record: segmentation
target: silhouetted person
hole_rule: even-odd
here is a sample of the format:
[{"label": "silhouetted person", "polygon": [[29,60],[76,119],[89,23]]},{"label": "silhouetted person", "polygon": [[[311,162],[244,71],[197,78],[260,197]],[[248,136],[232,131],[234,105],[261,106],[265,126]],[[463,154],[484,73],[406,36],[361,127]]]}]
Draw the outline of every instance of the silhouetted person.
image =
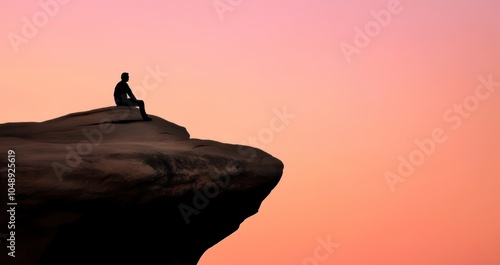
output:
[{"label": "silhouetted person", "polygon": [[[125,72],[121,74],[121,81],[117,83],[114,92],[114,99],[117,106],[139,106],[141,115],[143,120],[148,121],[153,120],[146,114],[144,102],[143,100],[137,100],[127,83],[129,80],[129,74]],[[129,97],[128,99],[127,94]]]}]

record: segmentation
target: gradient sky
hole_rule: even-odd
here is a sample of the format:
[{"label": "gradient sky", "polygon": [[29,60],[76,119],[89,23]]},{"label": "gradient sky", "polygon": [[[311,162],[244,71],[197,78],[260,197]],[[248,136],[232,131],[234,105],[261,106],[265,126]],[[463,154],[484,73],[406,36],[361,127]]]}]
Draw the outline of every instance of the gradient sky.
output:
[{"label": "gradient sky", "polygon": [[[237,232],[207,251],[200,261],[200,265],[313,264],[363,265],[369,264],[434,265],[500,265],[500,167],[498,151],[500,146],[500,88],[490,93],[483,87],[480,101],[475,94],[481,76],[500,81],[500,2],[496,0],[469,1],[463,0],[400,0],[398,11],[369,38],[369,43],[350,56],[350,64],[339,46],[348,44],[355,48],[356,27],[362,31],[378,29],[373,13],[385,14],[398,3],[390,0],[350,1],[331,0],[219,1],[235,5],[219,17],[212,0],[79,1],[67,0],[46,11],[40,3],[58,3],[50,0],[35,1],[3,0],[0,4],[2,12],[0,51],[1,86],[3,99],[0,122],[42,121],[75,112],[113,105],[112,93],[122,71],[130,72],[130,84],[137,97],[145,100],[148,112],[186,127],[193,137],[231,143],[248,143],[249,138],[256,137],[260,148],[281,159],[286,164],[282,181],[264,202],[259,213],[246,220]],[[398,174],[399,156],[409,160],[410,154],[419,152],[415,140],[428,141],[436,128],[444,133],[445,140],[435,146],[403,183],[398,183],[393,193],[384,176],[388,171]],[[277,109],[295,115],[282,130],[274,132],[271,139],[258,137],[268,129]],[[341,245],[326,256],[313,256],[321,238]],[[165,75],[150,79],[151,69],[157,69]],[[460,115],[456,105],[465,103],[468,107]],[[143,79],[148,81],[148,89],[144,88]]]}]

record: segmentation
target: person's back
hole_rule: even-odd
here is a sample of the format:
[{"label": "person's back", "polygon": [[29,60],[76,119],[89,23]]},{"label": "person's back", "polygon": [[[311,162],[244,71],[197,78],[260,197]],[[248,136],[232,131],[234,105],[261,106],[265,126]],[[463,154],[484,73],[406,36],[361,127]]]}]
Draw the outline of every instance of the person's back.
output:
[{"label": "person's back", "polygon": [[119,81],[115,87],[115,88],[113,96],[114,96],[115,103],[122,103],[127,99],[127,95],[133,95],[130,89],[130,88],[126,82],[127,81],[121,80],[120,83]]}]

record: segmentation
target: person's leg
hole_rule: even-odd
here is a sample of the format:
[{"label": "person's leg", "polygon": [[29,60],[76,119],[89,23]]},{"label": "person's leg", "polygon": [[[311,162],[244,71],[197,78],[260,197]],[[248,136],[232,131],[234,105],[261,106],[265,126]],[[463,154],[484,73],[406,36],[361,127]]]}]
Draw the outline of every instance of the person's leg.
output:
[{"label": "person's leg", "polygon": [[142,100],[136,100],[136,102],[138,105],[140,109],[141,117],[142,115],[143,120],[151,120],[151,118],[146,114],[144,101]]},{"label": "person's leg", "polygon": [[144,101],[142,100],[137,100],[134,102],[138,105],[136,106],[139,106],[141,115],[143,117],[147,116],[146,111],[145,113],[145,108]]},{"label": "person's leg", "polygon": [[134,100],[128,99],[126,103],[127,103],[128,106],[139,106],[141,115],[143,120],[151,120],[151,118],[146,114],[144,101],[142,100]]}]

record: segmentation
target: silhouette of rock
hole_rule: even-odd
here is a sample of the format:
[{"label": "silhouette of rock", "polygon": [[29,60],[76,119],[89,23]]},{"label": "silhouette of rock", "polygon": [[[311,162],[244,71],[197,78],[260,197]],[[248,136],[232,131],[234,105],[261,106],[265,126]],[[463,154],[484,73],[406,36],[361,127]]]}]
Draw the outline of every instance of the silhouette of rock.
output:
[{"label": "silhouette of rock", "polygon": [[[225,144],[209,140],[191,139],[185,128],[152,115],[153,121],[143,123],[138,109],[127,107],[108,107],[72,114],[39,123],[31,122],[0,124],[0,144],[3,153],[0,158],[0,166],[3,195],[7,186],[7,149],[14,149],[16,158],[15,209],[15,259],[7,256],[6,241],[1,241],[0,264],[195,264],[205,251],[235,231],[244,220],[258,211],[261,203],[278,183],[282,175],[283,165],[281,161],[258,149],[237,145]],[[10,216],[3,201],[0,216],[0,233],[5,234]]]}]

